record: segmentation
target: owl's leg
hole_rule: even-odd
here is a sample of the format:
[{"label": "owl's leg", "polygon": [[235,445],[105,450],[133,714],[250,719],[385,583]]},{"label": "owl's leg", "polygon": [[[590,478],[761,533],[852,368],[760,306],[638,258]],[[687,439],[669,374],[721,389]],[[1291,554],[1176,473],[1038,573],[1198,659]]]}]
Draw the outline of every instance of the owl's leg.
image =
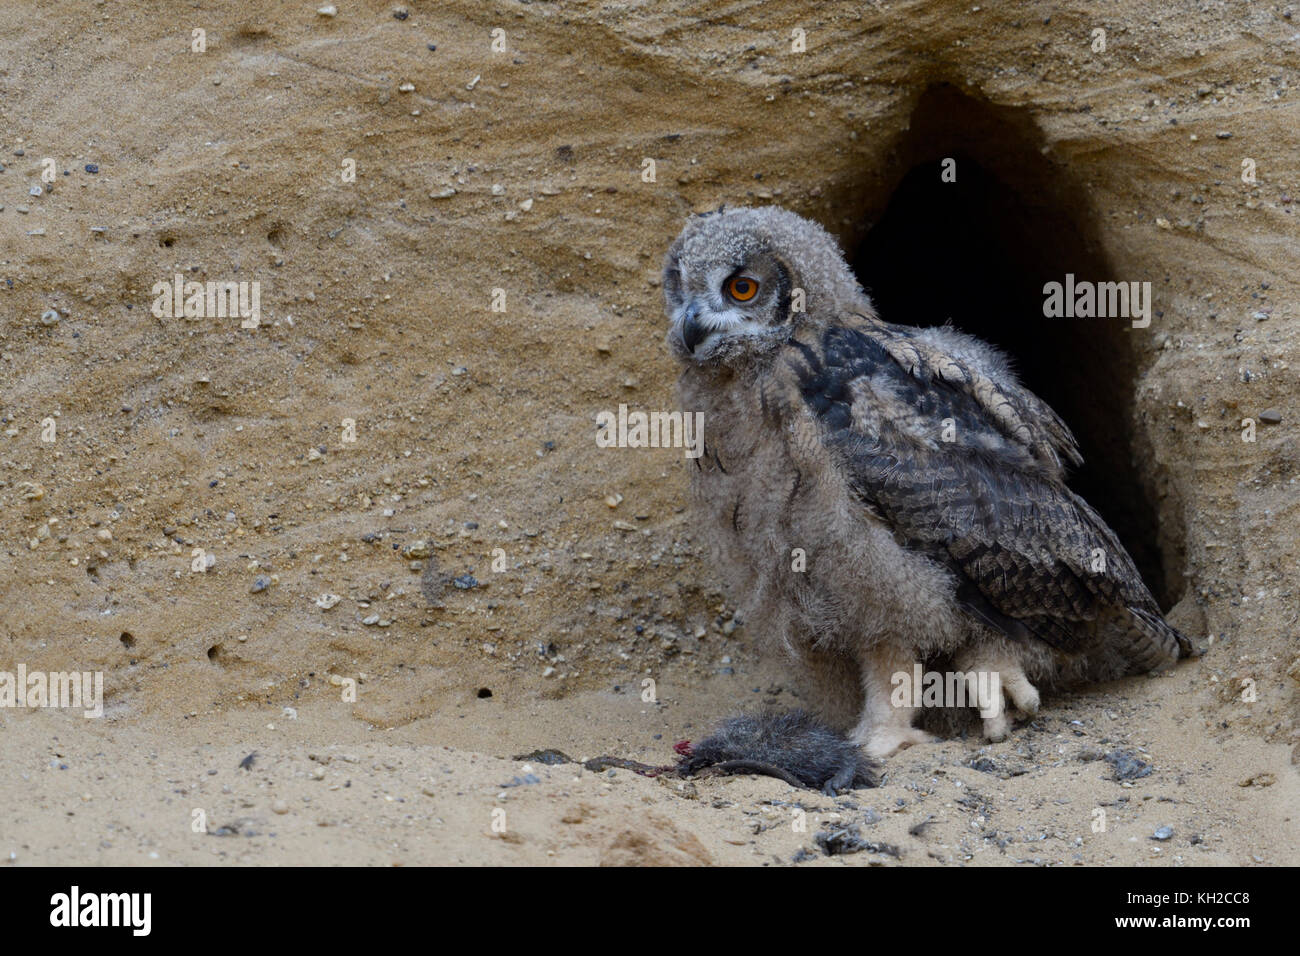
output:
[{"label": "owl's leg", "polygon": [[1030,681],[1015,654],[986,644],[964,650],[957,658],[957,668],[966,674],[968,700],[980,710],[985,738],[994,742],[1006,739],[1010,735],[1011,725],[1008,713],[1007,702],[1024,715],[1031,716],[1038,712],[1040,701],[1039,693]]},{"label": "owl's leg", "polygon": [[893,698],[894,674],[905,674],[910,686],[915,658],[912,653],[890,645],[878,645],[862,653],[860,660],[862,684],[865,700],[859,722],[851,738],[871,757],[885,757],[914,744],[934,742],[937,738],[911,725],[919,712],[919,706],[896,706]]},{"label": "owl's leg", "polygon": [[799,661],[803,668],[802,683],[806,685],[813,708],[826,724],[842,732],[849,732],[855,725],[864,706],[859,665],[853,657],[833,651],[809,648],[801,653]]}]

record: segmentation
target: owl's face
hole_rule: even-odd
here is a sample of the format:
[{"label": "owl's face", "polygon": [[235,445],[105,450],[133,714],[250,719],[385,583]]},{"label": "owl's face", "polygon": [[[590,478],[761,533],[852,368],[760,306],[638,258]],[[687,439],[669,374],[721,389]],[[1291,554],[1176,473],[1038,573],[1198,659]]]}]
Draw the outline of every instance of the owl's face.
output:
[{"label": "owl's face", "polygon": [[671,322],[668,340],[671,350],[681,361],[698,365],[729,364],[772,356],[790,337],[813,304],[857,302],[863,308],[870,308],[833,238],[819,225],[780,207],[724,209],[692,217],[666,254],[663,281],[666,311]]},{"label": "owl's face", "polygon": [[794,325],[790,302],[795,279],[789,260],[754,213],[762,210],[738,209],[693,217],[670,249],[665,260],[663,282],[666,310],[671,321],[668,342],[678,359],[702,364],[762,351],[788,339]]}]

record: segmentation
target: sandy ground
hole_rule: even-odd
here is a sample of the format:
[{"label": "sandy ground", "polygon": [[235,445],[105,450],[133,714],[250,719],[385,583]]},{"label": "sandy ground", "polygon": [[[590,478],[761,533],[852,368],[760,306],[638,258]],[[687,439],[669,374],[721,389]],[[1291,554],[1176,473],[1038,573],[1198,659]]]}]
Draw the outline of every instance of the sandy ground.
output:
[{"label": "sandy ground", "polygon": [[[956,741],[908,751],[889,761],[881,787],[830,798],[767,778],[649,779],[624,770],[590,773],[577,764],[551,765],[511,758],[540,749],[558,748],[577,760],[612,753],[655,764],[670,763],[677,735],[696,736],[717,703],[775,702],[772,694],[753,692],[773,675],[743,672],[679,690],[666,682],[667,701],[646,706],[635,693],[583,692],[562,700],[477,699],[393,729],[379,730],[350,715],[348,706],[315,700],[289,716],[272,707],[206,712],[149,723],[84,719],[53,710],[5,717],[5,740],[42,741],[7,761],[7,787],[16,799],[5,817],[0,850],[13,864],[259,864],[898,865],[1091,865],[1232,866],[1293,863],[1300,858],[1300,804],[1286,747],[1249,740],[1196,718],[1190,673],[1107,687],[1083,696],[1055,699],[1047,712],[1003,744]],[[1153,768],[1136,780],[1119,780],[1107,754],[1130,755]],[[852,852],[827,853],[837,832],[856,836]]]},{"label": "sandy ground", "polygon": [[[1300,26],[1278,5],[1031,3],[1005,9],[939,2],[788,4],[408,3],[340,2],[332,19],[308,4],[119,2],[3,5],[0,25],[0,669],[103,672],[105,718],[0,708],[0,865],[262,863],[1156,864],[1300,864],[1300,661],[1295,642],[1298,548],[1296,193],[1300,188]],[[674,782],[512,760],[541,747],[660,763],[736,705],[793,705],[797,689],[734,617],[687,513],[680,453],[594,448],[594,416],[619,404],[670,409],[674,370],[664,348],[658,261],[687,214],[723,203],[779,202],[828,224],[852,248],[926,144],[903,147],[913,106],[936,83],[1016,113],[1098,250],[1159,288],[1160,318],[1090,388],[1131,398],[1125,432],[1152,506],[1173,621],[1211,643],[1208,655],[1169,674],[1048,698],[1040,717],[997,746],[957,740],[891,758],[882,787],[833,800],[760,778]],[[262,323],[152,315],[155,282],[259,281]],[[857,825],[859,852],[825,856],[816,834]],[[1018,156],[987,142],[986,166],[1014,183]],[[1151,773],[1121,782],[1107,756],[1145,760]],[[1240,419],[1281,410],[1246,446]],[[1258,185],[1237,181],[1243,155],[1259,162]],[[1105,58],[1088,49],[1097,23],[1110,31]],[[789,55],[792,24],[808,32],[807,53]],[[655,680],[658,704],[640,700],[644,679]],[[358,682],[354,703],[330,679]]]}]

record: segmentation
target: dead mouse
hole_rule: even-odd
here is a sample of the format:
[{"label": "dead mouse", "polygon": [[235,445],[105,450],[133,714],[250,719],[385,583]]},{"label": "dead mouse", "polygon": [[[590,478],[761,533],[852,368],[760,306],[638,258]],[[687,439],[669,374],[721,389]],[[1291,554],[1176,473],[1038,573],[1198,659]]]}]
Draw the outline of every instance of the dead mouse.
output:
[{"label": "dead mouse", "polygon": [[841,790],[875,786],[874,766],[849,739],[802,710],[785,713],[765,712],[733,716],[722,721],[711,735],[695,744],[679,744],[677,750],[683,756],[676,768],[685,777],[709,768],[730,773],[758,773],[776,777],[794,785],[819,790],[834,797]]}]

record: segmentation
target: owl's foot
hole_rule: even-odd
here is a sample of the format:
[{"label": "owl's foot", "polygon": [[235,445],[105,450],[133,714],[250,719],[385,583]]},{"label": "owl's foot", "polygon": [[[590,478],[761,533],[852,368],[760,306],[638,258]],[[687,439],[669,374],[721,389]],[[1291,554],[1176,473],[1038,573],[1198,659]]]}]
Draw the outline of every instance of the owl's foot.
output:
[{"label": "owl's foot", "polygon": [[936,742],[937,738],[919,728],[898,726],[875,727],[864,734],[860,731],[854,734],[854,739],[870,757],[877,758],[887,757],[902,749],[913,745]]},{"label": "owl's foot", "polygon": [[990,700],[980,700],[979,704],[983,725],[984,736],[990,741],[997,742],[1004,740],[1010,735],[1011,725],[1008,712],[1012,707],[1024,716],[1031,716],[1037,713],[1040,705],[1040,696],[1017,661],[1004,658],[997,661],[992,671],[998,675],[998,685]]},{"label": "owl's foot", "polygon": [[898,674],[911,674],[916,661],[911,649],[886,644],[871,649],[860,658],[864,705],[862,713],[852,738],[869,756],[875,758],[887,757],[908,746],[933,742],[938,739],[912,725],[919,713],[919,706],[899,706],[894,699],[893,689]]}]

